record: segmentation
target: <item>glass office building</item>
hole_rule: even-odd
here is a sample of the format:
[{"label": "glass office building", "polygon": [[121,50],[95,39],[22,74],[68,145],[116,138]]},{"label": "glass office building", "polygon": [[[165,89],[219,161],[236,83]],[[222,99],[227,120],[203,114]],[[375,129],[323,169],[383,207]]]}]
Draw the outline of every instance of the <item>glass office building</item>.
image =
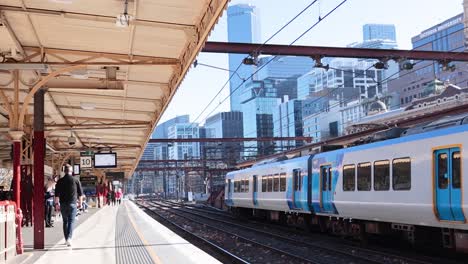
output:
[{"label": "glass office building", "polygon": [[309,71],[313,68],[314,64],[313,60],[308,57],[284,56],[278,56],[276,57],[270,56],[259,58],[259,67],[263,67],[257,74],[257,80],[263,80],[269,78],[288,78],[301,76]]},{"label": "glass office building", "polygon": [[[258,10],[255,6],[247,4],[237,4],[229,7],[227,12],[228,16],[228,42],[249,43],[256,43],[260,42],[260,30],[259,25]],[[241,106],[240,97],[244,89],[243,88],[242,80],[235,74],[230,80],[230,90],[231,94],[230,99],[231,111],[241,111]],[[235,71],[242,62],[242,60],[249,54],[229,54],[229,71]],[[241,65],[237,72],[241,77],[246,79],[256,70],[255,66],[249,65]]]},{"label": "glass office building", "polygon": [[363,25],[363,40],[365,41],[379,39],[383,39],[396,41],[396,32],[395,25],[391,24],[367,24]]},{"label": "glass office building", "polygon": [[[296,137],[303,136],[303,123],[302,125],[303,101],[295,99],[280,104],[273,113],[273,122],[274,126],[273,135],[275,137]],[[302,141],[282,141],[275,144],[278,146],[283,148],[285,147],[287,148],[304,145]]]}]

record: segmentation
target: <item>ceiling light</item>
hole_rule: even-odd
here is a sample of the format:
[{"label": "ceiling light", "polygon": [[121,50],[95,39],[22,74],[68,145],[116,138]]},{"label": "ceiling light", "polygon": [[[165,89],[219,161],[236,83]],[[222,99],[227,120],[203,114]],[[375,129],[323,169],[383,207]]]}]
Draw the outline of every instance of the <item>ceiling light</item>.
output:
[{"label": "ceiling light", "polygon": [[121,27],[128,27],[130,23],[130,22],[133,18],[128,13],[128,0],[125,0],[124,7],[124,12],[118,15],[116,19],[116,26]]},{"label": "ceiling light", "polygon": [[28,63],[0,63],[0,69],[3,70],[38,70],[47,71],[49,68],[50,67],[46,64]]},{"label": "ceiling light", "polygon": [[88,74],[87,70],[75,70],[70,72],[70,76],[75,79],[88,79]]},{"label": "ceiling light", "polygon": [[83,110],[94,110],[96,107],[97,106],[93,103],[82,102],[81,101],[80,106]]}]

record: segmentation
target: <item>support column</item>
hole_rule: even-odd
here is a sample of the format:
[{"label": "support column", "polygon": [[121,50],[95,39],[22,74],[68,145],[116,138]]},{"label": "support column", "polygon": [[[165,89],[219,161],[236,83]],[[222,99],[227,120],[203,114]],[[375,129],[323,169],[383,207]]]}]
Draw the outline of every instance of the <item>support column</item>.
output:
[{"label": "support column", "polygon": [[9,133],[13,141],[13,182],[15,187],[13,191],[14,191],[14,200],[17,206],[16,221],[17,226],[16,230],[17,234],[17,239],[16,248],[17,254],[23,254],[23,248],[22,233],[21,229],[22,225],[22,219],[23,215],[22,214],[20,200],[21,190],[20,185],[21,187],[21,145],[22,137],[24,133],[23,131],[10,131]]},{"label": "support column", "polygon": [[33,211],[34,221],[33,225],[34,233],[34,249],[44,249],[44,238],[45,240],[44,228],[45,216],[44,177],[45,142],[44,133],[44,89],[39,89],[34,96],[34,139],[33,143],[34,153],[34,188],[33,201],[34,207]]}]

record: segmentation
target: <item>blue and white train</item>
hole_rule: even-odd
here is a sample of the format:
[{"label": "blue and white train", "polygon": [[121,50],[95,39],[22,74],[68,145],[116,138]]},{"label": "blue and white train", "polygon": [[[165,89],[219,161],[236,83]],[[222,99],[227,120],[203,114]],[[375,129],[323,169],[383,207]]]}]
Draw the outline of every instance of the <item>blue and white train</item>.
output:
[{"label": "blue and white train", "polygon": [[[468,116],[447,119],[419,129],[422,133],[408,133],[404,136],[377,142],[329,151],[308,156],[255,166],[247,169],[231,172],[226,176],[225,201],[232,211],[262,216],[275,220],[306,224],[318,224],[322,229],[342,234],[363,234],[367,233],[382,234],[398,232],[413,241],[418,238],[415,234],[436,239],[441,246],[453,248],[463,251],[468,250],[468,190],[468,164],[467,160],[468,132]],[[453,126],[434,129],[449,124]],[[431,131],[424,131],[431,126]]]}]

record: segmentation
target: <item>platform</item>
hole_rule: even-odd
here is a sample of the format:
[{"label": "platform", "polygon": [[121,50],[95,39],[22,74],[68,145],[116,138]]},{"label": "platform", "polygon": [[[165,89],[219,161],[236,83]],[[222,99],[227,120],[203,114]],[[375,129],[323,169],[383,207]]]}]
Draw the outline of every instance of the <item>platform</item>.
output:
[{"label": "platform", "polygon": [[[140,264],[151,263],[202,263],[207,264],[220,262],[167,228],[146,214],[131,201],[124,201],[122,205],[113,207],[107,206],[92,213],[75,228],[72,248],[65,246],[63,237],[53,245],[46,244],[46,250],[27,250],[23,256],[17,258],[13,263],[27,264],[32,263],[44,264],[57,263],[107,263],[136,263]],[[61,234],[61,223],[56,223],[55,227],[45,231],[57,233],[54,235],[46,234],[46,238]]]}]

